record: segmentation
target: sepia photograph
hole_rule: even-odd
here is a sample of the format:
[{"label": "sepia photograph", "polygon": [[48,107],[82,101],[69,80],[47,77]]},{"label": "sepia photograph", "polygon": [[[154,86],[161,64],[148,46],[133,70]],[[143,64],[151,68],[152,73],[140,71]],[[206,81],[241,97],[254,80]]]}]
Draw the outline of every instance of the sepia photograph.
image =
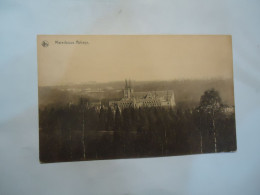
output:
[{"label": "sepia photograph", "polygon": [[260,195],[260,167],[259,142],[260,95],[260,1],[215,0],[211,1],[173,0],[168,1],[152,0],[83,0],[66,1],[62,0],[33,1],[2,0],[0,4],[1,12],[1,38],[0,78],[1,82],[0,141],[0,195],[181,195]]},{"label": "sepia photograph", "polygon": [[232,37],[228,35],[38,35],[37,40],[38,64],[38,94],[39,116],[39,151],[41,163],[132,158],[157,157],[226,152],[233,152],[237,150],[233,74]]}]

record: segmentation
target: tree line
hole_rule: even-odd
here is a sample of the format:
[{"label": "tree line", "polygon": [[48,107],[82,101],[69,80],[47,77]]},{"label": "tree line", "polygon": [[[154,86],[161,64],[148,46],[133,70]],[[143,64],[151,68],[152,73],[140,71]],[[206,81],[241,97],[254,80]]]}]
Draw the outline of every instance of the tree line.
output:
[{"label": "tree line", "polygon": [[143,157],[175,155],[204,153],[236,150],[235,119],[234,113],[227,113],[223,112],[221,99],[217,91],[212,89],[206,91],[201,97],[200,103],[197,107],[192,109],[176,108],[151,107],[133,108],[129,107],[121,110],[119,108],[113,109],[109,107],[100,109],[92,108],[86,106],[86,101],[80,100],[77,105],[70,105],[59,107],[46,107],[39,111],[40,121],[40,159],[44,162],[84,160],[123,158]]}]

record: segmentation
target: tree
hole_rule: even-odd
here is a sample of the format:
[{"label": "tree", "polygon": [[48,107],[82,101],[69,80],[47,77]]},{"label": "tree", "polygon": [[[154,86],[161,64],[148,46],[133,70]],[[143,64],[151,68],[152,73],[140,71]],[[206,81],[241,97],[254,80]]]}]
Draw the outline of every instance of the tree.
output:
[{"label": "tree", "polygon": [[114,113],[112,111],[111,107],[108,107],[107,113],[106,116],[106,130],[110,131],[113,130],[114,120]]},{"label": "tree", "polygon": [[[202,148],[203,140],[202,131],[205,131],[204,127],[208,131],[205,133],[213,134],[214,146],[214,151],[217,152],[217,144],[216,125],[215,127],[216,121],[216,112],[217,114],[220,110],[222,106],[222,101],[220,96],[218,92],[214,89],[210,89],[206,91],[205,91],[203,95],[201,97],[199,106],[196,110],[198,114],[199,112],[199,118],[201,138],[201,151],[202,153]],[[201,127],[202,123],[203,120],[204,124],[203,127]]]},{"label": "tree", "polygon": [[122,122],[121,114],[119,109],[117,106],[115,114],[115,121],[113,122],[115,122],[114,126],[114,130],[116,131],[120,131],[121,130]]},{"label": "tree", "polygon": [[222,101],[218,92],[214,89],[210,89],[210,90],[205,91],[203,95],[201,96],[200,103],[199,107],[205,111],[210,112],[211,112],[220,108],[222,104]]},{"label": "tree", "polygon": [[106,111],[102,106],[99,112],[99,121],[98,130],[105,130],[106,126],[106,125],[107,121],[106,123],[107,118],[106,117]]}]

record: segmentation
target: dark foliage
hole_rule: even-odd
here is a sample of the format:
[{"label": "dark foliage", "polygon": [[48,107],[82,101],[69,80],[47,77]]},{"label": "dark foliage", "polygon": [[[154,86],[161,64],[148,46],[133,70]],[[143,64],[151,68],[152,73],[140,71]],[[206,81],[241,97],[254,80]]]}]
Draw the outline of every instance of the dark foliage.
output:
[{"label": "dark foliage", "polygon": [[[190,154],[216,152],[236,150],[235,120],[234,113],[224,113],[218,108],[214,108],[214,116],[206,109],[210,104],[215,105],[213,100],[221,101],[219,95],[214,91],[206,91],[204,95],[201,99],[201,103],[196,109],[170,108],[128,108],[123,110],[107,108],[96,109],[87,107],[85,102],[81,100],[79,104],[60,107],[46,107],[39,111],[40,121],[40,161],[45,162],[106,159],[121,158],[149,157]],[[217,144],[215,149],[215,139]]]}]

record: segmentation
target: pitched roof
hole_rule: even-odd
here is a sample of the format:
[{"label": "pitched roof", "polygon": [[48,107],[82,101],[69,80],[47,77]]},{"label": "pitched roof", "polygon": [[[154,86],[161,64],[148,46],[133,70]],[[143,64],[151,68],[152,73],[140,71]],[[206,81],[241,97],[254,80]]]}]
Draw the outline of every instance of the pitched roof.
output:
[{"label": "pitched roof", "polygon": [[155,97],[160,98],[170,98],[173,94],[173,90],[166,90],[164,91],[156,91],[140,92],[133,92],[133,96],[136,98],[146,98],[149,94]]}]

